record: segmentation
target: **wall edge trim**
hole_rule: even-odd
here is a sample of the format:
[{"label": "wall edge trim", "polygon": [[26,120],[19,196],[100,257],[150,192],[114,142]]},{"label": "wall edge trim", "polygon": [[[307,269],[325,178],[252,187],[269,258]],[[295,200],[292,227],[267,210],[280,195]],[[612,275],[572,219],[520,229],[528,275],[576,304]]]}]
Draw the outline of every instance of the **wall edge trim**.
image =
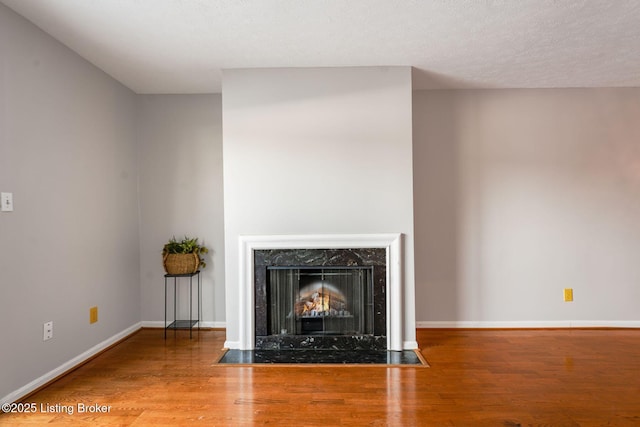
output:
[{"label": "wall edge trim", "polygon": [[416,327],[428,329],[449,328],[454,329],[458,328],[479,329],[505,329],[512,328],[516,329],[535,328],[640,328],[640,320],[564,320],[560,321],[416,321]]}]

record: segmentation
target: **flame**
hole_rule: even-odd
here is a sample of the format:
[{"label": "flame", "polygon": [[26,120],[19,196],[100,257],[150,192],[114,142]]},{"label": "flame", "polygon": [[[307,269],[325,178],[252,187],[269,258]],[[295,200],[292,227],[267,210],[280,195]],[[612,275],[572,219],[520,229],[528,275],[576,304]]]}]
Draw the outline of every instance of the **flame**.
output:
[{"label": "flame", "polygon": [[297,302],[295,311],[297,316],[317,316],[336,315],[341,310],[344,312],[346,304],[342,295],[337,295],[336,293],[321,287],[302,296],[300,298]]},{"label": "flame", "polygon": [[345,313],[347,308],[346,299],[343,293],[332,284],[323,281],[319,281],[300,289],[298,299],[295,305],[295,314],[302,317],[319,316],[333,316]]},{"label": "flame", "polygon": [[320,290],[312,294],[311,300],[304,301],[304,303],[302,306],[302,311],[301,315],[309,314],[313,312],[319,313],[330,312],[330,300],[329,296],[322,294]]}]

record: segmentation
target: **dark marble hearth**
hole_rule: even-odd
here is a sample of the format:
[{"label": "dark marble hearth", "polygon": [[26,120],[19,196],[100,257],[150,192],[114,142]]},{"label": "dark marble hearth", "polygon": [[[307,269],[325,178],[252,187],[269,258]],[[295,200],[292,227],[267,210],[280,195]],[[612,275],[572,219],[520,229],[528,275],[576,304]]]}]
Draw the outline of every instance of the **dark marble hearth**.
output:
[{"label": "dark marble hearth", "polygon": [[415,352],[410,350],[400,351],[362,350],[355,351],[333,350],[228,350],[218,363],[223,364],[371,364],[394,365],[423,365],[420,359]]}]

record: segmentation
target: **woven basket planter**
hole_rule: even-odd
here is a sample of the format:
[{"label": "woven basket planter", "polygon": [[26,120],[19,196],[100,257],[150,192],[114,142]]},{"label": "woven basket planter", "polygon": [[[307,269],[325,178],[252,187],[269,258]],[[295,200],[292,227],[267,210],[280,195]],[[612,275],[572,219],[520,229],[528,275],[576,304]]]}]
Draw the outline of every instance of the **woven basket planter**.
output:
[{"label": "woven basket planter", "polygon": [[163,265],[167,274],[187,274],[194,273],[197,271],[200,264],[200,259],[198,254],[192,253],[187,254],[166,254],[163,258]]}]

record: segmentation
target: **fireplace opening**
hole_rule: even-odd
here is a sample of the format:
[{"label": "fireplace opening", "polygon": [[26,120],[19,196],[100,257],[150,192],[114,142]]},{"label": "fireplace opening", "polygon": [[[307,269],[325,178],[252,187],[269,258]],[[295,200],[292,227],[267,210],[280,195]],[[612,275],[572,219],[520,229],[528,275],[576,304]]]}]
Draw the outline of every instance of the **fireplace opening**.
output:
[{"label": "fireplace opening", "polygon": [[332,267],[328,268],[308,267],[268,267],[267,272],[267,320],[269,327],[267,335],[337,336],[346,335],[355,336],[374,335],[373,267]]}]

